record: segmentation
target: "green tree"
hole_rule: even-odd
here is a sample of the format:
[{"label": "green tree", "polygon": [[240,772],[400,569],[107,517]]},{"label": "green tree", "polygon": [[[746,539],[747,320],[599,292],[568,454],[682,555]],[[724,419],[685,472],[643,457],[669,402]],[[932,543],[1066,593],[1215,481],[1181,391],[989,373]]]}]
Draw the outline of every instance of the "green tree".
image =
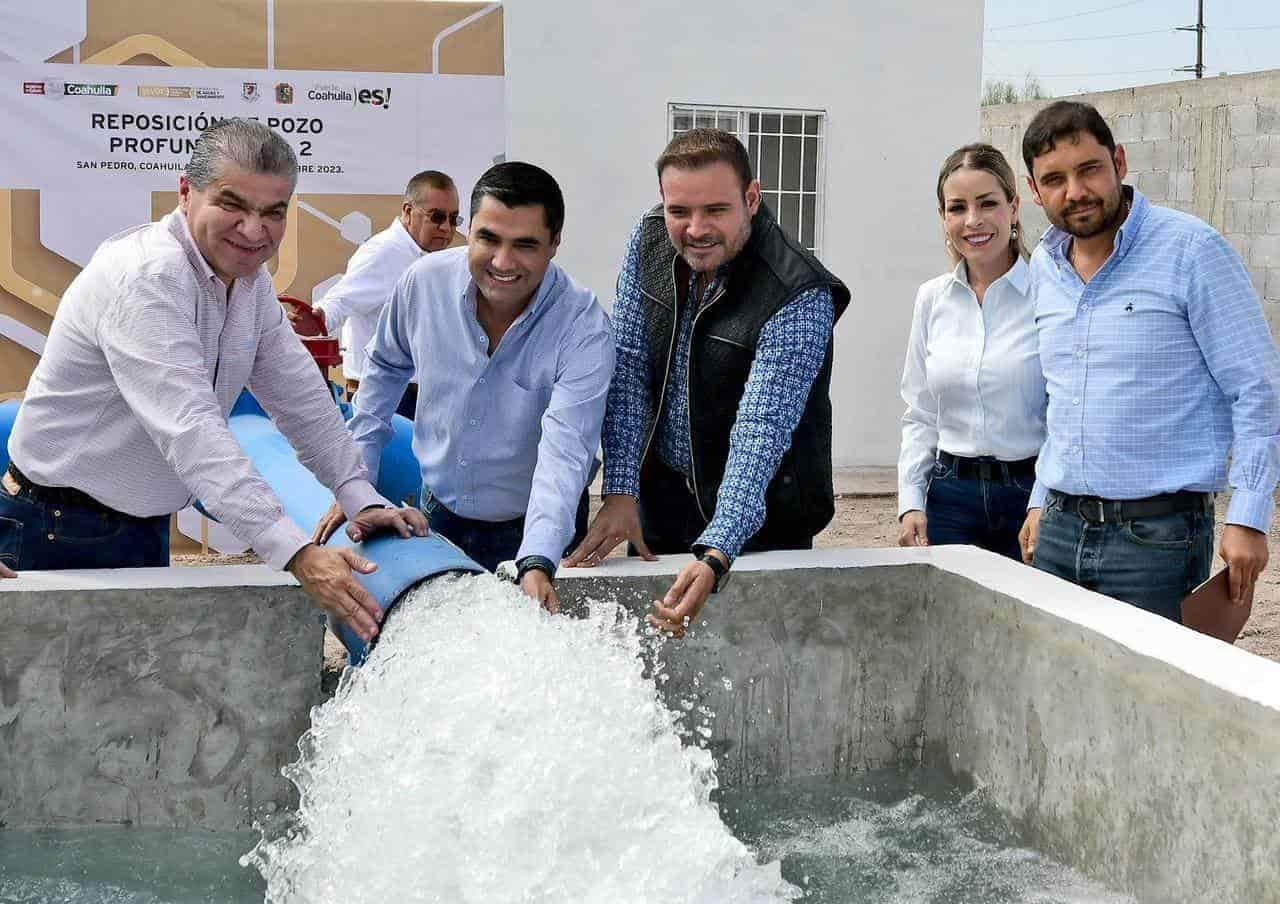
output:
[{"label": "green tree", "polygon": [[1008,80],[988,80],[984,86],[982,105],[987,106],[1017,103],[1025,101],[1046,99],[1050,96],[1044,90],[1038,78],[1028,71],[1021,87]]}]

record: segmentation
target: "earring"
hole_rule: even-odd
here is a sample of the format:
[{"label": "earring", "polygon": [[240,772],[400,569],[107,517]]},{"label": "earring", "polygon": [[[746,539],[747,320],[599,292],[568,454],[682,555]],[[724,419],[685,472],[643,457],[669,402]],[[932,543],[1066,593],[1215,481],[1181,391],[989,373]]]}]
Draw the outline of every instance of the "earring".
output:
[{"label": "earring", "polygon": [[1015,224],[1011,229],[1011,239],[1017,240],[1018,236],[1018,228]]}]

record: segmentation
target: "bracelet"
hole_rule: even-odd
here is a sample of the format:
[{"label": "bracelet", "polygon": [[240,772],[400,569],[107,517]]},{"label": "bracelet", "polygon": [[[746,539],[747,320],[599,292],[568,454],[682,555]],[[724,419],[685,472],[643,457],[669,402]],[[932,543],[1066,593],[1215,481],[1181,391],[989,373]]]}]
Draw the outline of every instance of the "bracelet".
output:
[{"label": "bracelet", "polygon": [[529,570],[538,570],[544,572],[550,579],[554,580],[556,575],[555,563],[543,556],[535,555],[530,555],[524,557],[516,562],[516,583],[520,582]]},{"label": "bracelet", "polygon": [[729,570],[728,566],[717,556],[709,552],[704,552],[698,556],[698,561],[707,565],[712,571],[714,575],[714,581],[711,593],[717,593],[721,587],[723,581]]}]

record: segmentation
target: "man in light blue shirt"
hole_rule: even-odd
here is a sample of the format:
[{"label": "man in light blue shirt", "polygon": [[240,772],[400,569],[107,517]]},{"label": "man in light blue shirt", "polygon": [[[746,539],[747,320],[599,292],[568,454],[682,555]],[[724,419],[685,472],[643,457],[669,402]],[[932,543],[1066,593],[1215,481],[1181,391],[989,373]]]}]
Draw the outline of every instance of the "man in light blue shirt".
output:
[{"label": "man in light blue shirt", "polygon": [[1031,190],[1053,225],[1032,256],[1031,271],[1041,358],[1048,391],[1047,431],[1023,536],[1024,558],[1045,571],[1177,621],[1184,595],[1207,578],[1211,567],[1215,492],[1233,488],[1219,555],[1228,564],[1232,601],[1243,605],[1268,559],[1266,534],[1273,514],[1280,426],[1280,361],[1248,274],[1240,258],[1219,233],[1193,216],[1157,206],[1123,183],[1126,156],[1097,110],[1085,104],[1061,101],[1044,108],[1028,127],[1022,144]]},{"label": "man in light blue shirt", "polygon": [[[478,180],[471,198],[469,245],[423,256],[400,279],[368,345],[366,366],[349,428],[371,474],[376,475],[382,450],[392,434],[391,419],[406,384],[416,374],[419,387],[412,448],[423,470],[424,502],[431,526],[490,571],[502,560],[515,559],[522,589],[552,612],[559,607],[553,584],[557,566],[587,513],[579,512],[598,447],[614,356],[609,319],[593,292],[578,285],[553,262],[565,215],[560,187],[548,173],[527,163],[507,162],[492,167]],[[341,512],[332,509],[316,530],[321,538],[342,523]]]}]

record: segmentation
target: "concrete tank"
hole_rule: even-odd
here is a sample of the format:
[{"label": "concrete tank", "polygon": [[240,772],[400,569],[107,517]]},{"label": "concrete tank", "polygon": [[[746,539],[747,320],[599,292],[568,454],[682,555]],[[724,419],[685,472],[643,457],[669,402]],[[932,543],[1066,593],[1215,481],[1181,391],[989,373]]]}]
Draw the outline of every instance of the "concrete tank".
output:
[{"label": "concrete tank", "polygon": [[[934,766],[981,785],[1035,846],[1113,887],[1158,901],[1264,902],[1280,900],[1280,666],[1004,559],[969,548],[936,547],[922,550],[834,550],[745,556],[691,638],[660,647],[672,675],[663,692],[703,701],[716,712],[711,742],[725,783],[763,783],[806,775],[841,775],[894,764]],[[292,788],[279,774],[319,697],[321,621],[290,579],[260,566],[37,574],[0,583],[0,602],[9,616],[0,644],[0,824],[15,827],[126,823],[137,826],[246,828],[257,815],[292,805]],[[683,557],[653,563],[614,561],[594,570],[563,570],[561,595],[569,606],[588,598],[616,599],[639,613],[665,590]]]}]

